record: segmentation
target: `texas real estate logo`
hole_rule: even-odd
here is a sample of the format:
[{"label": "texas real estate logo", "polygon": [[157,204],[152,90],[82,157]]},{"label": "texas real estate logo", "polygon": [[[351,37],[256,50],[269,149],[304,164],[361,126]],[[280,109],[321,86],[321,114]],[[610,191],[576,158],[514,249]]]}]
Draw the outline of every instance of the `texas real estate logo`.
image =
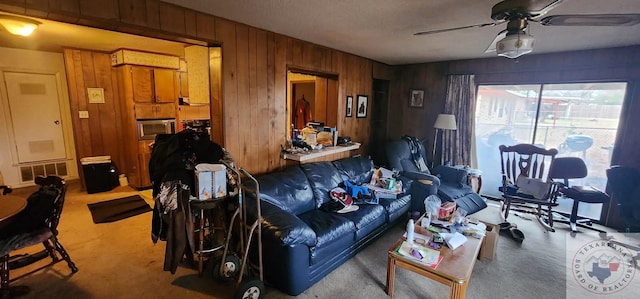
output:
[{"label": "texas real estate logo", "polygon": [[[640,278],[635,277],[638,270],[638,261],[633,260],[637,253],[618,243],[609,239],[597,239],[589,242],[567,252],[568,256],[573,252],[574,254],[569,264],[571,275],[567,275],[567,283],[577,283],[583,290],[577,293],[582,293],[586,290],[589,297],[601,297],[593,295],[601,295],[602,297],[613,298],[620,296],[623,298],[633,298],[628,296],[632,294],[636,296],[640,290]],[[576,288],[568,288],[568,294],[576,295]]]}]

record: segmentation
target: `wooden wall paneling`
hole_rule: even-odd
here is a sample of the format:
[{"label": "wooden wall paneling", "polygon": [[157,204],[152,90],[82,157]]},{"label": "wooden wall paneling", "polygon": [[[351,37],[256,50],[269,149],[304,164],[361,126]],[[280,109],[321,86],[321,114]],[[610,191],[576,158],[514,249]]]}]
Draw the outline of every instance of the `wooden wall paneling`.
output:
[{"label": "wooden wall paneling", "polygon": [[264,133],[260,129],[258,117],[258,106],[259,98],[257,86],[257,58],[259,49],[257,49],[257,30],[253,27],[248,27],[247,34],[247,89],[248,93],[246,105],[243,108],[243,117],[248,117],[246,122],[243,122],[243,130],[249,139],[245,139],[246,143],[245,145],[247,149],[245,156],[246,165],[250,165],[254,173],[261,173],[261,167],[257,151],[252,150],[265,145],[259,143],[259,136]]},{"label": "wooden wall paneling", "polygon": [[120,20],[119,11],[119,4],[117,0],[107,1],[83,0],[79,0],[79,6],[80,14],[85,17],[87,16],[90,17],[111,20]]},{"label": "wooden wall paneling", "polygon": [[159,13],[160,29],[167,32],[177,33],[182,35],[186,35],[185,20],[185,14],[186,8],[163,2],[159,2]]},{"label": "wooden wall paneling", "polygon": [[210,62],[209,60],[210,68],[210,83],[211,93],[210,97],[211,121],[211,137],[213,141],[224,147],[225,147],[224,132],[224,116],[223,109],[222,86],[222,49],[219,47],[209,47]]},{"label": "wooden wall paneling", "polygon": [[343,137],[343,131],[346,124],[346,96],[350,94],[348,94],[345,87],[346,83],[346,74],[342,73],[341,64],[343,56],[341,52],[339,51],[332,50],[332,64],[331,69],[333,73],[339,73],[337,80],[338,82],[337,86],[338,102],[337,113],[336,126],[338,130],[339,135]]},{"label": "wooden wall paneling", "polygon": [[80,14],[80,6],[78,0],[49,0],[49,13],[47,17],[53,20],[64,22],[75,23],[78,21]]},{"label": "wooden wall paneling", "polygon": [[[327,114],[326,121],[327,125],[333,127],[337,126],[338,120],[337,122],[340,109],[339,107],[343,107],[347,104],[340,105],[339,95],[338,88],[338,79],[329,79],[327,82],[327,98],[329,103],[333,103],[326,106],[327,110]],[[339,97],[336,100],[335,97]]]},{"label": "wooden wall paneling", "polygon": [[280,158],[280,144],[283,144],[285,136],[283,136],[287,129],[286,116],[289,112],[286,104],[287,74],[287,57],[288,53],[287,48],[290,38],[277,34],[269,33],[270,36],[267,47],[268,51],[268,68],[269,72],[268,87],[271,91],[272,98],[268,102],[271,113],[270,117],[269,136],[269,170],[274,170],[285,166],[286,161]]},{"label": "wooden wall paneling", "polygon": [[107,119],[102,117],[102,104],[94,104],[88,103],[87,92],[87,88],[95,88],[99,87],[96,78],[96,69],[93,53],[88,51],[81,51],[82,69],[82,74],[85,88],[83,91],[84,96],[81,98],[85,101],[87,109],[86,109],[89,113],[89,128],[91,139],[91,147],[90,156],[106,155],[104,151],[106,146],[104,138],[105,133],[102,129],[102,123],[110,121]]},{"label": "wooden wall paneling", "polygon": [[238,123],[238,133],[237,140],[239,147],[237,154],[241,165],[251,172],[255,172],[255,164],[250,164],[252,151],[251,129],[251,105],[249,85],[250,85],[249,74],[249,26],[237,23],[236,28],[236,37],[237,67],[236,71],[237,79],[237,101],[238,109],[237,113]]},{"label": "wooden wall paneling", "polygon": [[303,68],[310,69],[317,71],[322,71],[320,68],[321,62],[319,61],[314,60],[314,45],[310,43],[301,41],[301,55],[302,53],[301,61],[301,65]]},{"label": "wooden wall paneling", "polygon": [[4,0],[0,5],[0,9],[7,12],[19,14],[25,14],[26,10],[25,9],[25,1],[23,0]]},{"label": "wooden wall paneling", "polygon": [[140,26],[147,26],[147,0],[119,0],[119,9],[120,21],[124,23]]},{"label": "wooden wall paneling", "polygon": [[[24,1],[20,1],[20,2],[25,4],[25,10],[23,13],[27,15],[32,16],[43,18],[47,18],[49,5],[49,0],[26,0],[26,2]],[[2,7],[0,4],[0,8]]]},{"label": "wooden wall paneling", "polygon": [[152,28],[155,29],[160,29],[160,2],[157,0],[146,0],[146,27]]},{"label": "wooden wall paneling", "polygon": [[192,37],[196,37],[197,35],[197,27],[196,12],[193,10],[189,9],[185,9],[185,14],[184,12],[185,18],[185,34],[188,36]]},{"label": "wooden wall paneling", "polygon": [[303,48],[302,41],[301,41],[297,39],[292,39],[291,49],[288,51],[291,51],[291,58],[292,58],[291,62],[294,66],[303,67],[304,69],[304,61]]},{"label": "wooden wall paneling", "polygon": [[269,72],[268,63],[268,55],[270,54],[267,47],[269,37],[266,31],[257,29],[256,36],[256,69],[257,113],[257,127],[252,128],[258,132],[256,148],[262,149],[254,153],[257,157],[259,165],[259,172],[262,173],[269,171],[269,159],[278,159],[278,155],[271,157],[270,154],[272,150],[269,146],[269,140],[276,136],[269,136],[269,129],[271,120],[269,106],[269,102],[273,98],[269,96],[268,87]]},{"label": "wooden wall paneling", "polygon": [[326,123],[327,113],[327,78],[317,76],[315,82],[314,109],[314,113],[313,118],[316,120],[324,120]]},{"label": "wooden wall paneling", "polygon": [[[76,150],[76,159],[80,165],[79,160],[83,153],[86,153],[90,144],[90,139],[82,138],[88,135],[85,131],[89,128],[87,119],[79,119],[78,111],[85,108],[84,106],[80,108],[78,91],[83,90],[82,83],[82,78],[75,73],[78,73],[81,62],[78,55],[74,52],[78,50],[63,49],[63,54],[67,79],[72,125],[74,136],[74,143]],[[83,177],[83,172],[82,167],[79,167],[79,174]],[[83,190],[85,187],[84,180],[81,180],[81,186]]]},{"label": "wooden wall paneling", "polygon": [[[223,73],[222,80],[222,88],[224,103],[223,110],[224,114],[224,143],[226,148],[238,163],[240,162],[239,129],[238,111],[239,113],[238,98],[237,53],[235,23],[223,19],[217,18],[215,24],[216,36],[222,43],[222,69]],[[244,167],[241,163],[237,165]]]},{"label": "wooden wall paneling", "polygon": [[210,40],[216,40],[215,31],[215,19],[213,16],[198,12],[196,12],[196,35],[198,38],[202,38]]},{"label": "wooden wall paneling", "polygon": [[120,167],[123,165],[124,161],[123,159],[125,154],[122,150],[119,140],[123,140],[122,131],[122,125],[120,111],[119,98],[115,73],[111,66],[111,62],[110,55],[105,53],[93,53],[96,77],[96,86],[104,89],[105,100],[105,104],[92,104],[98,106],[101,120],[100,123],[100,129],[102,132],[104,150],[104,154],[111,155],[114,162]]},{"label": "wooden wall paneling", "polygon": [[375,79],[392,80],[393,78],[393,67],[390,66],[373,60],[372,65],[372,77]]}]

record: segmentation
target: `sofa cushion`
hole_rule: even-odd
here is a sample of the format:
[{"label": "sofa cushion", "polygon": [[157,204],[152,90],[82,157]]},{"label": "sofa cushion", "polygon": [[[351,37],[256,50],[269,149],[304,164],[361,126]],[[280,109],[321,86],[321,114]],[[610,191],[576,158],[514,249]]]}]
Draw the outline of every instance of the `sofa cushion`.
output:
[{"label": "sofa cushion", "polygon": [[386,218],[385,211],[383,207],[379,205],[360,204],[358,210],[346,213],[338,214],[340,216],[348,219],[353,222],[356,228],[356,232],[355,239],[358,240],[367,235],[371,231],[385,222]]},{"label": "sofa cushion", "polygon": [[[278,241],[277,243],[282,245],[289,246],[299,244],[303,244],[309,246],[315,246],[316,242],[316,234],[311,228],[298,217],[290,213],[285,212],[280,208],[275,206],[268,202],[261,201],[262,231],[265,236],[271,236]],[[255,197],[249,196],[245,198],[247,205],[247,219],[250,224],[257,219],[255,204]]]},{"label": "sofa cushion", "polygon": [[316,247],[321,247],[329,243],[346,235],[354,236],[355,231],[355,227],[354,223],[336,213],[326,212],[318,210],[313,210],[299,215],[299,218],[309,226],[316,234]]},{"label": "sofa cushion", "polygon": [[260,188],[260,195],[261,199],[274,205],[287,212],[297,215],[315,209],[316,205],[313,192],[305,175],[299,167],[290,167],[282,171],[276,172],[261,176],[257,178]]},{"label": "sofa cushion", "polygon": [[412,196],[408,194],[396,199],[379,198],[379,204],[384,207],[386,212],[387,222],[391,222],[396,220],[399,216],[407,212],[409,208],[411,201]]},{"label": "sofa cushion", "polygon": [[358,185],[362,184],[366,184],[370,182],[373,174],[374,168],[373,161],[369,158],[360,156],[358,157],[346,158],[334,161],[333,163],[335,167],[339,170],[342,180],[348,180]]},{"label": "sofa cushion", "polygon": [[316,205],[315,208],[319,208],[323,204],[331,200],[329,193],[330,190],[338,186],[343,181],[337,168],[330,162],[317,162],[300,165],[300,168],[306,176],[308,180],[312,190]]}]

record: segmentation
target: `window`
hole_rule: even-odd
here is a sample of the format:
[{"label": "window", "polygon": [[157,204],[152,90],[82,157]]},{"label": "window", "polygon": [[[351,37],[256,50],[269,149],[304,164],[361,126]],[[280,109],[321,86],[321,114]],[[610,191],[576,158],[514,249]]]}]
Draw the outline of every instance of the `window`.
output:
[{"label": "window", "polygon": [[[483,171],[483,179],[482,194],[494,197],[501,197],[497,187],[501,185],[499,144],[511,145],[519,143],[529,143],[560,150],[558,156],[575,156],[583,158],[587,165],[589,174],[587,178],[570,182],[572,184],[589,185],[604,190],[606,186],[606,169],[610,167],[611,154],[615,140],[619,117],[626,90],[626,82],[605,83],[552,84],[534,85],[482,85],[478,87],[475,119],[476,131],[476,149],[478,160],[478,168]],[[580,205],[579,215],[599,220],[601,205]],[[560,201],[559,211],[571,211],[572,200]]]}]

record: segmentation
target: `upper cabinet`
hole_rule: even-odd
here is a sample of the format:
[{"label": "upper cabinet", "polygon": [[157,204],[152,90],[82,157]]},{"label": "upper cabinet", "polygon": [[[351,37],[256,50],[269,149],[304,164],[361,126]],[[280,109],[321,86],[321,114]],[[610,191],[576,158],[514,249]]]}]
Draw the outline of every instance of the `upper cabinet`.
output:
[{"label": "upper cabinet", "polygon": [[127,65],[131,73],[133,92],[133,101],[140,103],[174,103],[177,101],[176,84],[176,70]]},{"label": "upper cabinet", "polygon": [[177,86],[179,97],[183,97],[184,98],[189,97],[188,72],[178,71],[177,74]]}]

